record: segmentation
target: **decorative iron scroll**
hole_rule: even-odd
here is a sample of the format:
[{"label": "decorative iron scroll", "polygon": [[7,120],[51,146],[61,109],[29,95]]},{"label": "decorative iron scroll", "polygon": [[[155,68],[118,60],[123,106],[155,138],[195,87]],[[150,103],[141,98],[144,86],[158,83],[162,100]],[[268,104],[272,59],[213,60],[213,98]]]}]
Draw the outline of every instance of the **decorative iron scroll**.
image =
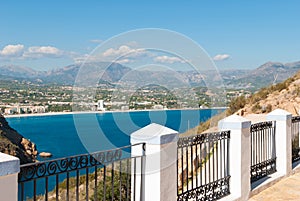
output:
[{"label": "decorative iron scroll", "polygon": [[210,142],[215,142],[219,140],[226,139],[230,138],[230,131],[220,131],[222,132],[218,132],[199,134],[194,136],[186,137],[179,138],[178,143],[177,142],[178,148],[180,148],[187,147],[199,144]]},{"label": "decorative iron scroll", "polygon": [[177,200],[177,201],[194,200],[200,201],[215,200],[219,199],[226,196],[230,194],[229,185],[230,176],[226,176],[228,177],[223,178],[207,184],[198,187],[187,191],[183,193],[178,195]]},{"label": "decorative iron scroll", "polygon": [[105,165],[122,159],[123,150],[126,148],[131,148],[128,146],[117,149],[86,154],[74,156],[42,162],[27,164],[21,166],[20,171],[19,178],[19,182],[24,182],[30,180],[58,174],[70,171],[77,170],[90,167]]},{"label": "decorative iron scroll", "polygon": [[292,123],[300,122],[300,116],[293,116],[292,119]]},{"label": "decorative iron scroll", "polygon": [[251,182],[257,181],[258,180],[268,175],[275,173],[277,171],[276,168],[276,158],[275,158],[268,160],[255,165],[251,166]]},{"label": "decorative iron scroll", "polygon": [[250,127],[251,132],[254,132],[266,129],[271,128],[274,126],[275,126],[275,122],[273,121],[265,121],[267,122],[262,122],[256,123],[251,125],[251,129]]}]

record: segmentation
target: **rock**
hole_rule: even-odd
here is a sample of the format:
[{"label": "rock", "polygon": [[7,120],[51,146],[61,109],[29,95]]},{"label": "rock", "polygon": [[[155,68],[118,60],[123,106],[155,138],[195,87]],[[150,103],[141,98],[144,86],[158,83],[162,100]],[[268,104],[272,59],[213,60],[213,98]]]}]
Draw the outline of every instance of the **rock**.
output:
[{"label": "rock", "polygon": [[46,157],[49,158],[47,157],[52,157],[52,154],[49,152],[42,152],[38,155],[41,157]]},{"label": "rock", "polygon": [[33,147],[33,143],[29,140],[25,138],[15,130],[9,126],[9,125],[5,118],[0,113],[0,152],[2,152],[15,156],[19,158],[21,164],[30,163],[36,162],[36,155],[32,154],[36,151],[37,151],[35,147]]},{"label": "rock", "polygon": [[26,150],[26,153],[30,155],[32,155],[32,154],[31,150]]}]

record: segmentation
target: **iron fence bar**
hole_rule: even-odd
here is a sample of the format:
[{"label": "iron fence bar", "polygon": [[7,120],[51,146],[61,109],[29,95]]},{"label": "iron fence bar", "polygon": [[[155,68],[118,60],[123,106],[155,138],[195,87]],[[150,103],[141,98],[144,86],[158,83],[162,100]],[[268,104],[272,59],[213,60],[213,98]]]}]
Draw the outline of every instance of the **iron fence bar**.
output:
[{"label": "iron fence bar", "polygon": [[95,175],[95,179],[94,186],[95,184],[94,191],[94,200],[97,201],[98,199],[97,195],[98,193],[98,166],[95,166],[95,171],[94,169]]},{"label": "iron fence bar", "polygon": [[[127,186],[129,186],[129,159],[127,159],[127,165],[126,163],[127,167],[127,179],[126,177]],[[126,200],[128,201],[129,199],[129,191],[127,187],[126,189]]]},{"label": "iron fence bar", "polygon": [[[178,188],[177,193],[177,201],[190,200],[216,200],[229,194],[229,161],[228,151],[229,153],[229,145],[230,131],[221,131],[223,132],[209,133],[189,137],[179,138],[178,142],[177,163],[177,169],[178,173],[177,180],[177,184]],[[182,168],[178,168],[180,164]]]},{"label": "iron fence bar", "polygon": [[186,159],[186,178],[187,190],[189,190],[189,184],[188,180],[189,176],[188,178],[189,166],[188,153],[188,149],[189,148],[185,147]]},{"label": "iron fence bar", "polygon": [[292,151],[292,162],[295,162],[299,160],[300,158],[300,153],[299,136],[299,132],[300,116],[293,116],[292,119]]},{"label": "iron fence bar", "polygon": [[[94,200],[98,200],[98,190],[99,178],[103,179],[103,189],[101,188],[104,201],[109,197],[113,200],[124,200],[122,199],[130,200],[130,194],[135,198],[138,189],[140,194],[144,193],[144,173],[143,173],[145,166],[145,143],[140,143],[135,145],[114,149],[115,153],[111,150],[80,155],[64,158],[30,164],[22,165],[20,175],[19,173],[20,192],[19,197],[22,201],[28,198],[32,200],[40,200],[42,196],[44,200],[48,200],[51,190],[51,199],[60,200],[82,200],[81,196],[85,196],[85,201],[89,199],[90,194],[92,191]],[[122,153],[118,150],[123,150],[137,145],[142,145],[143,150],[143,154],[140,156],[121,157]],[[137,160],[141,165],[141,169],[142,173],[138,180],[136,176],[137,172]],[[131,161],[134,161],[134,169],[130,169],[130,165]],[[141,181],[141,188],[137,189],[137,182]],[[96,160],[104,156],[106,157],[100,162]],[[134,174],[133,182],[130,178],[130,174]],[[81,190],[85,191],[85,195],[80,193]],[[98,172],[100,167],[101,168],[100,175],[100,178]],[[85,185],[85,188],[81,188],[80,185]],[[107,185],[112,185],[108,190]],[[25,189],[25,184],[29,187]],[[28,185],[32,186],[33,181],[33,189]],[[41,189],[40,182],[42,182],[42,187]],[[133,189],[129,188],[134,185]],[[52,184],[49,186],[49,181]],[[120,180],[119,184],[116,182]],[[123,168],[125,172],[123,174]]]},{"label": "iron fence bar", "polygon": [[36,179],[33,180],[34,184],[34,190],[33,188],[34,192],[33,191],[34,194],[34,199],[33,197],[34,201],[36,201]]},{"label": "iron fence bar", "polygon": [[103,197],[103,201],[107,200],[106,199],[106,166],[104,166],[104,169],[103,178],[104,176],[103,181],[103,192],[104,190]]},{"label": "iron fence bar", "polygon": [[[179,160],[176,160],[176,171],[178,174],[179,170]],[[179,186],[179,182],[180,176],[181,175],[177,174],[176,181],[177,187]],[[177,153],[176,151],[177,159],[179,159],[179,154],[177,150]],[[177,191],[177,197],[179,193],[179,188],[177,188],[177,189],[176,193]]]},{"label": "iron fence bar", "polygon": [[59,176],[57,173],[56,178],[56,201],[58,201],[59,195]]},{"label": "iron fence bar", "polygon": [[201,162],[200,169],[200,182],[199,182],[201,187],[203,179],[202,177],[203,167],[203,162],[204,164],[203,159],[203,153],[202,155],[203,151],[202,153],[203,148],[202,145],[204,144],[200,143],[200,158]]},{"label": "iron fence bar", "polygon": [[119,200],[122,200],[122,191],[121,193],[122,188],[121,190],[122,184],[122,161],[120,161],[119,164],[119,179],[120,177],[119,182]]},{"label": "iron fence bar", "polygon": [[145,199],[145,174],[146,170],[145,172],[146,164],[146,144],[143,144],[142,149],[143,149],[142,153],[141,162],[141,188],[140,193],[141,197],[141,201],[144,201]]},{"label": "iron fence bar", "polygon": [[261,178],[273,173],[276,172],[276,168],[275,137],[276,121],[269,121],[267,122],[263,122],[252,124],[250,129],[251,135],[251,172],[251,180],[252,182],[256,181]]},{"label": "iron fence bar", "polygon": [[190,164],[191,162],[191,182],[192,180],[191,184],[191,188],[194,189],[194,184],[193,186],[194,180],[194,176],[193,178],[194,173],[193,169],[194,171],[193,166],[193,149],[192,151],[193,147],[194,146],[190,146],[190,151],[191,159]]},{"label": "iron fence bar", "polygon": [[216,174],[217,172],[216,178],[219,179],[219,162],[218,164],[219,158],[218,159],[219,151],[219,139],[216,143],[216,164],[217,162],[216,167]]},{"label": "iron fence bar", "polygon": [[69,201],[69,172],[67,172],[67,176],[66,187],[67,188],[66,193],[66,200]]},{"label": "iron fence bar", "polygon": [[86,169],[86,193],[85,198],[86,196],[86,201],[89,201],[89,190],[88,186],[89,182],[88,183],[89,179],[89,175],[88,166]]},{"label": "iron fence bar", "polygon": [[[136,197],[136,193],[135,195],[136,189],[136,174],[134,174],[134,188],[133,186],[134,192],[133,190],[134,194],[133,196],[134,200],[135,201]],[[134,160],[134,172],[136,172],[136,158],[132,159]]]},{"label": "iron fence bar", "polygon": [[114,199],[114,163],[113,161],[111,170],[111,174],[112,182],[111,180],[112,192],[112,196],[111,200],[113,201]]},{"label": "iron fence bar", "polygon": [[198,184],[198,172],[197,168],[199,167],[199,161],[198,148],[198,144],[196,144],[195,151],[196,149],[195,153],[196,151],[196,187],[200,186]]},{"label": "iron fence bar", "polygon": [[[226,141],[227,140],[223,139],[223,153],[225,156],[226,151],[225,152],[226,148],[225,143],[226,145]],[[225,177],[226,173],[226,167],[227,169],[225,161],[225,157],[224,158],[224,167],[223,170],[224,170],[223,174],[224,172],[223,177]],[[227,150],[228,150],[228,149],[227,148]]]},{"label": "iron fence bar", "polygon": [[208,178],[208,183],[212,182],[211,181],[211,177],[210,173],[211,167],[211,161],[209,159],[210,159],[210,154],[211,147],[211,143],[209,140],[208,145],[207,159],[208,158],[209,158],[207,161],[208,163],[208,176],[207,174]]},{"label": "iron fence bar", "polygon": [[181,182],[182,192],[184,189],[184,166],[183,168],[184,161],[183,157],[184,153],[183,155],[184,151],[183,153],[183,147],[181,147],[181,160],[182,174],[181,173],[182,177]]},{"label": "iron fence bar", "polygon": [[49,200],[48,199],[48,177],[45,177],[45,191],[46,189],[45,196],[45,201]]},{"label": "iron fence bar", "polygon": [[[122,160],[122,150],[136,146],[144,145],[144,143],[137,143],[137,144],[109,150],[105,151],[96,152],[89,154],[83,154],[69,157],[65,157],[47,161],[43,162],[38,162],[34,163],[26,164],[20,166],[21,170],[28,170],[33,171],[31,175],[25,175],[29,177],[24,179],[25,173],[21,172],[21,179],[19,176],[19,181],[25,181],[29,180],[33,178],[43,178],[47,176],[68,172],[75,169],[84,169],[87,167],[93,167],[96,165],[103,165],[108,164],[114,161]],[[46,169],[47,165],[52,167],[53,169],[50,170]],[[42,174],[36,174],[38,170],[42,172]]]},{"label": "iron fence bar", "polygon": [[[228,179],[227,187],[228,185],[227,189],[228,193],[230,193],[229,182],[230,175],[229,174],[230,170],[229,159],[230,155],[228,153],[227,156],[228,157],[224,156],[227,158],[227,164],[226,162],[227,166],[226,168],[227,172],[226,170],[226,175],[223,175],[225,176],[223,177]],[[230,152],[229,151],[230,141],[230,133],[228,133],[228,139],[226,140],[227,144],[227,149],[226,153]]]},{"label": "iron fence bar", "polygon": [[79,201],[79,171],[77,168],[76,173],[76,201]]}]

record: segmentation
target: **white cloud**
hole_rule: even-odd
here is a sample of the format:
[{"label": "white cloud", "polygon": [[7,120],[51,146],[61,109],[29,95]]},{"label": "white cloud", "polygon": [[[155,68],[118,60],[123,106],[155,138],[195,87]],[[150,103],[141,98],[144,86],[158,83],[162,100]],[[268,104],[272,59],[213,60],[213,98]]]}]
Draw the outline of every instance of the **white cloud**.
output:
[{"label": "white cloud", "polygon": [[181,63],[185,63],[186,62],[178,57],[173,57],[167,56],[163,55],[165,56],[158,56],[153,59],[155,62],[166,63],[172,64],[177,62]]},{"label": "white cloud", "polygon": [[222,61],[226,60],[230,58],[230,55],[226,54],[217,54],[219,55],[215,55],[213,58],[214,61]]},{"label": "white cloud", "polygon": [[64,52],[55,47],[51,46],[32,46],[34,47],[29,47],[27,51],[24,53],[24,57],[29,58],[34,58],[51,57],[60,57],[64,55]]},{"label": "white cloud", "polygon": [[5,46],[1,51],[0,49],[0,54],[1,56],[10,57],[17,57],[22,55],[23,54],[24,46],[25,45],[18,44],[16,45],[9,45]]},{"label": "white cloud", "polygon": [[33,47],[29,47],[28,49],[28,52],[32,54],[36,54],[51,55],[57,55],[61,54],[61,52],[58,48],[50,46],[37,46]]},{"label": "white cloud", "polygon": [[146,54],[145,50],[143,49],[138,49],[132,48],[126,45],[123,45],[118,48],[114,49],[115,48],[110,48],[106,50],[103,54],[103,57],[113,57],[126,56],[135,57],[140,56]]}]

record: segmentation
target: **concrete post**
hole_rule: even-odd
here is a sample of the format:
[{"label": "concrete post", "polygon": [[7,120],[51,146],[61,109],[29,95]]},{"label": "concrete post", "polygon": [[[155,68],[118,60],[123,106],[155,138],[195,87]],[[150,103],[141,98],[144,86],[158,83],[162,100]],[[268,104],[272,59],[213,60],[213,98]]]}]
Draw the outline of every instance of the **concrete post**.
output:
[{"label": "concrete post", "polygon": [[292,171],[292,152],[291,125],[291,120],[292,114],[284,110],[280,109],[276,109],[268,114],[266,118],[267,118],[268,121],[275,120],[276,122],[275,138],[276,142],[275,144],[276,148],[276,164],[277,172],[282,175],[290,175]]},{"label": "concrete post", "polygon": [[242,200],[248,200],[249,195],[251,190],[250,173],[251,159],[251,144],[250,131],[251,121],[237,115],[232,115],[227,117],[220,121],[219,120],[218,126],[220,130],[231,130],[230,136],[229,155],[229,173],[231,177],[230,180],[230,188],[231,196],[224,199],[233,200],[237,199]]},{"label": "concrete post", "polygon": [[[131,134],[131,144],[133,145],[139,143],[146,143],[145,151],[144,172],[141,172],[141,175],[137,174],[137,182],[143,175],[144,179],[144,183],[136,182],[136,189],[142,189],[142,193],[136,192],[135,197],[132,197],[132,200],[151,201],[173,201],[177,199],[177,154],[177,150],[178,132],[169,128],[153,123]],[[140,156],[142,153],[141,147],[133,146],[131,152],[132,156]],[[136,171],[142,171],[142,167],[140,167],[141,161],[137,161],[136,166],[137,164]]]},{"label": "concrete post", "polygon": [[18,174],[20,170],[20,162],[18,158],[5,154],[4,154],[0,152],[0,192],[1,200],[10,201],[17,201],[18,199],[18,183],[17,178],[18,180]]}]

